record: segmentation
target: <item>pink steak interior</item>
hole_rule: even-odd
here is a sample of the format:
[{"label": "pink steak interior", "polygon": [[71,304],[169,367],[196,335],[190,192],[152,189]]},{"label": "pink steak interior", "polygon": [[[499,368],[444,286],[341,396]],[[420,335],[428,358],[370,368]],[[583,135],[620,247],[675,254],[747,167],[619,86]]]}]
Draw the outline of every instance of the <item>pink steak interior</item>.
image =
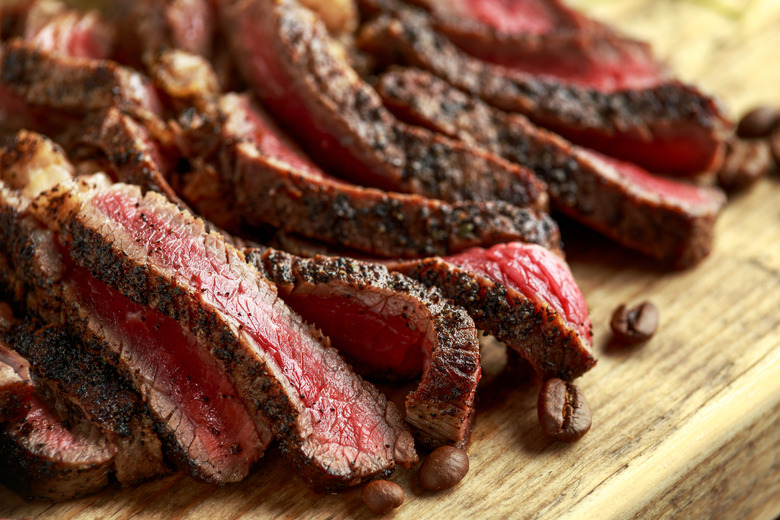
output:
[{"label": "pink steak interior", "polygon": [[367,403],[356,402],[356,393],[349,381],[339,376],[330,376],[325,373],[331,368],[322,360],[323,352],[314,337],[301,333],[288,318],[289,309],[276,301],[276,295],[269,283],[258,277],[257,282],[247,280],[225,261],[224,250],[207,249],[203,236],[196,236],[179,227],[172,227],[170,221],[151,213],[143,214],[143,207],[137,207],[137,200],[118,190],[109,190],[98,195],[94,203],[110,218],[121,224],[140,244],[156,244],[149,254],[159,263],[173,270],[194,289],[201,292],[213,307],[239,326],[253,341],[259,357],[263,351],[273,360],[298,393],[300,398],[309,411],[316,428],[317,439],[323,443],[336,443],[342,446],[357,447],[361,453],[385,451],[382,428],[378,428]]},{"label": "pink steak interior", "polygon": [[334,346],[351,361],[367,371],[381,373],[390,373],[397,377],[413,377],[421,373],[425,359],[423,352],[426,338],[424,330],[413,330],[406,324],[410,322],[401,315],[390,315],[377,312],[353,298],[340,297],[336,296],[329,298],[294,293],[284,298],[287,303],[309,322],[317,325],[331,340]]},{"label": "pink steak interior", "polygon": [[543,1],[535,0],[526,1],[508,0],[459,0],[457,9],[462,16],[474,19],[505,34],[522,34],[526,33],[539,34],[547,33],[555,28],[556,16]]},{"label": "pink steak interior", "polygon": [[592,340],[590,321],[586,304],[569,268],[562,259],[541,246],[518,243],[508,243],[495,246],[489,249],[474,248],[463,253],[445,258],[450,262],[469,271],[484,275],[494,281],[516,290],[533,301],[548,304],[562,316],[569,325],[573,327],[584,341],[590,344]]},{"label": "pink steak interior", "polygon": [[253,422],[237,395],[235,387],[226,375],[220,371],[215,362],[197,343],[193,335],[183,329],[178,323],[157,311],[140,306],[97,279],[83,268],[72,266],[70,278],[78,288],[80,299],[105,323],[112,324],[123,339],[127,353],[142,370],[141,377],[151,383],[156,391],[165,396],[182,412],[199,440],[203,443],[212,461],[220,461],[224,464],[241,464],[248,467],[262,456],[260,441]]},{"label": "pink steak interior", "polygon": [[609,157],[591,150],[579,149],[578,153],[598,162],[604,163],[613,168],[621,176],[634,184],[664,200],[686,206],[702,204],[710,200],[705,190],[698,186],[651,174],[642,168],[634,164]]}]

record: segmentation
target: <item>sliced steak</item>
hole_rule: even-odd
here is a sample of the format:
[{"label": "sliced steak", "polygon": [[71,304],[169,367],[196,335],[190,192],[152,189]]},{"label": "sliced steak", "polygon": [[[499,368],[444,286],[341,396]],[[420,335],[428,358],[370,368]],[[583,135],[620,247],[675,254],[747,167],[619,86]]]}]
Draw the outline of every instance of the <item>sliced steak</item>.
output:
[{"label": "sliced steak", "polygon": [[30,408],[25,417],[4,427],[0,432],[0,482],[29,500],[41,500],[62,501],[96,492],[108,485],[116,448],[92,425],[83,421],[69,427],[50,412],[43,403],[33,395]]},{"label": "sliced steak", "polygon": [[490,245],[511,240],[521,240],[559,249],[560,241],[557,226],[547,215],[501,202],[469,202],[447,203],[414,195],[406,195],[359,187],[333,178],[323,173],[256,108],[251,106],[247,98],[231,95],[222,98],[220,109],[226,118],[222,140],[225,145],[219,172],[225,177],[221,183],[231,185],[235,211],[250,225],[263,223],[330,243],[339,244],[378,256],[395,257],[415,257],[456,252],[478,245]]},{"label": "sliced steak", "polygon": [[426,14],[406,8],[391,15],[382,15],[364,26],[360,38],[361,47],[386,64],[404,64],[428,70],[454,86],[475,96],[500,109],[524,114],[537,124],[561,134],[576,143],[596,149],[612,156],[632,161],[654,171],[686,175],[715,170],[722,160],[726,120],[718,104],[692,87],[672,80],[648,89],[602,92],[502,68],[468,56],[433,30]]},{"label": "sliced steak", "polygon": [[102,59],[108,58],[112,53],[115,36],[113,27],[102,19],[97,11],[81,11],[70,8],[65,4],[57,0],[36,0],[29,2],[21,2],[0,10],[0,14],[3,30],[1,39],[21,38],[33,46],[46,51],[52,51],[72,56]]},{"label": "sliced steak", "polygon": [[23,41],[16,40],[5,44],[2,55],[2,87],[11,93],[21,97],[29,105],[81,115],[97,110],[103,110],[113,107],[141,116],[161,113],[161,103],[151,83],[139,73],[111,61],[69,56],[39,49]]},{"label": "sliced steak", "polygon": [[606,92],[624,89],[640,89],[654,86],[669,78],[668,70],[654,58],[649,45],[621,35],[604,25],[589,19],[559,1],[525,2],[506,3],[500,0],[479,1],[463,0],[440,2],[429,0],[412,0],[429,11],[435,29],[464,51],[482,60],[531,74],[557,78],[565,82],[587,86]]},{"label": "sliced steak", "polygon": [[[72,263],[67,253],[58,248],[52,233],[26,214],[27,205],[41,211],[40,201],[31,203],[2,183],[0,202],[0,237],[6,245],[4,263],[14,271],[6,280],[24,304],[46,322],[64,327],[84,344],[85,348],[99,356],[115,368],[143,398],[156,421],[169,451],[190,474],[202,480],[218,483],[233,482],[244,478],[270,441],[270,435],[262,419],[247,412],[233,384],[220,365],[191,334],[173,320],[152,309],[145,308],[129,300]],[[28,155],[19,156],[20,167],[27,163]],[[53,193],[61,192],[63,188],[54,187]]]},{"label": "sliced steak", "polygon": [[215,27],[215,19],[211,3],[207,0],[122,0],[112,7],[116,17],[121,19],[124,37],[122,54],[130,59],[139,57],[146,53],[153,54],[170,49],[177,49],[190,53],[206,57],[211,56]]},{"label": "sliced steak", "polygon": [[399,118],[484,148],[509,160],[524,164],[548,184],[551,201],[554,208],[601,232],[622,244],[678,268],[690,267],[705,258],[711,250],[716,219],[725,202],[723,194],[715,188],[697,186],[651,175],[640,168],[571,144],[555,134],[537,127],[520,114],[506,113],[452,87],[444,81],[426,72],[412,69],[396,69],[382,75],[377,87],[386,104]]},{"label": "sliced steak", "polygon": [[[411,465],[417,460],[412,437],[404,427],[397,409],[370,385],[354,375],[325,338],[279,300],[272,285],[245,261],[244,256],[215,233],[206,233],[203,223],[151,191],[142,197],[139,188],[120,184],[108,186],[97,179],[81,181],[36,201],[40,217],[54,227],[60,240],[77,264],[138,304],[159,311],[187,328],[221,361],[235,382],[241,398],[253,409],[262,412],[280,441],[282,450],[295,461],[304,480],[313,486],[329,489],[357,483],[364,479],[389,473],[396,464]],[[107,294],[90,283],[96,309],[111,311]]]},{"label": "sliced steak", "polygon": [[25,417],[30,409],[33,392],[28,364],[21,356],[0,341],[0,429],[4,423],[14,422]]},{"label": "sliced steak", "polygon": [[486,250],[478,248],[447,258],[433,258],[415,262],[403,263],[392,268],[419,280],[427,285],[439,287],[444,295],[467,310],[479,328],[491,334],[515,350],[528,361],[543,379],[557,377],[568,380],[578,377],[595,365],[592,349],[592,327],[585,302],[568,266],[561,258],[538,246],[516,243],[498,245]]},{"label": "sliced steak", "polygon": [[162,446],[153,420],[147,408],[138,395],[124,381],[114,368],[109,366],[99,357],[80,348],[73,339],[55,326],[37,330],[26,327],[16,338],[15,347],[30,363],[36,386],[46,389],[47,395],[51,395],[69,417],[85,419],[96,425],[116,448],[114,467],[117,480],[125,486],[163,475],[169,471],[163,459]]},{"label": "sliced steak", "polygon": [[[0,374],[4,377],[9,370],[16,376],[14,385],[16,392],[11,403],[24,406],[13,411],[22,413],[17,417],[7,416],[8,411],[5,406],[0,407],[6,419],[14,419],[4,424],[5,420],[0,420],[0,482],[24,497],[33,500],[64,500],[98,491],[108,484],[116,448],[88,422],[74,422],[72,428],[59,420],[35,394],[31,381],[29,363],[5,345],[0,344]],[[8,390],[4,380],[2,391]]]},{"label": "sliced steak", "polygon": [[112,177],[119,181],[138,185],[144,190],[150,190],[162,193],[172,201],[184,205],[167,181],[165,172],[170,168],[169,164],[172,160],[153,137],[148,128],[124,113],[120,109],[112,107],[104,111],[95,111],[88,115],[81,122],[71,125],[66,132],[59,136],[59,140],[64,143],[72,157],[93,159],[97,157],[105,158],[104,163]]},{"label": "sliced steak", "polygon": [[333,344],[360,373],[382,378],[403,379],[422,375],[419,386],[406,397],[406,421],[416,429],[416,439],[430,449],[447,444],[465,448],[468,444],[474,410],[474,399],[481,372],[477,331],[472,320],[464,310],[451,304],[435,289],[428,289],[398,273],[391,273],[383,266],[369,264],[346,258],[325,258],[302,259],[280,251],[268,250],[248,253],[247,260],[265,272],[278,289],[281,297],[308,322],[316,324],[331,340]]},{"label": "sliced steak", "polygon": [[324,26],[314,14],[291,0],[233,0],[221,4],[222,25],[231,28],[231,42],[245,77],[266,106],[301,141],[308,152],[331,173],[358,183],[392,191],[417,194],[452,202],[467,200],[481,201],[502,200],[523,207],[543,209],[548,202],[543,184],[525,169],[464,145],[420,129],[401,124],[384,108],[377,93],[360,78],[334,46]]}]

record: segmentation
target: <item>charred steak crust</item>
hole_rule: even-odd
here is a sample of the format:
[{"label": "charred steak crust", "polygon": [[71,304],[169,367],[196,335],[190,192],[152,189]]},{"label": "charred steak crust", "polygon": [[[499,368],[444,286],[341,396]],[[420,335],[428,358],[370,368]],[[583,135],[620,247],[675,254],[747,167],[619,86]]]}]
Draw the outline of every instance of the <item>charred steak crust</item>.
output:
[{"label": "charred steak crust", "polygon": [[[20,416],[0,418],[0,482],[29,500],[64,500],[98,491],[108,485],[114,459],[115,447],[93,427],[84,421],[71,421],[72,427],[58,419],[38,397],[30,375],[30,366],[24,358],[0,342],[0,375],[7,369],[16,373],[18,397],[25,405]],[[4,336],[13,339],[13,331],[4,331]],[[8,410],[3,409],[0,416],[5,415]]]},{"label": "charred steak crust", "polygon": [[[90,431],[78,434],[84,444],[91,448],[92,453],[84,454],[80,449],[72,450],[67,447],[54,456],[39,451],[46,446],[30,437],[40,432],[28,424],[26,418],[0,429],[0,481],[28,500],[62,501],[94,493],[109,485],[113,460],[109,453],[112,447],[105,444],[105,439],[91,438]],[[65,429],[59,422],[56,426]],[[78,426],[88,427],[82,423]]]},{"label": "charred steak crust", "polygon": [[[544,209],[548,203],[544,185],[524,168],[426,131],[399,124],[383,106],[380,98],[334,50],[325,27],[308,11],[288,0],[235,0],[222,4],[221,11],[224,25],[232,27],[232,43],[245,75],[269,109],[301,139],[309,152],[333,173],[357,182],[388,190],[422,195],[452,202],[466,200],[503,200],[520,206]],[[268,78],[260,73],[261,69],[276,75]]]},{"label": "charred steak crust", "polygon": [[63,330],[56,327],[47,327],[36,331],[27,326],[16,336],[15,347],[30,362],[35,381],[42,388],[47,388],[50,393],[67,408],[70,417],[84,418],[97,425],[118,450],[114,462],[117,480],[125,486],[166,474],[169,470],[163,458],[162,446],[153,420],[147,408],[137,393],[130,388],[114,368],[105,363],[101,358],[81,348]]},{"label": "charred steak crust", "polygon": [[59,238],[66,243],[73,260],[89,270],[93,275],[140,305],[151,307],[176,320],[210,348],[213,355],[222,362],[236,384],[243,401],[267,418],[283,452],[293,460],[307,484],[318,489],[333,489],[355,484],[366,478],[389,475],[396,463],[410,465],[416,461],[412,438],[404,428],[398,410],[372,386],[353,374],[321,333],[306,326],[299,317],[281,304],[267,281],[246,263],[244,256],[213,233],[205,234],[203,223],[171,205],[158,194],[151,192],[142,197],[136,187],[115,185],[114,193],[123,192],[151,215],[164,219],[174,227],[202,242],[211,251],[236,275],[244,279],[248,287],[257,287],[261,298],[284,314],[289,324],[312,344],[319,344],[322,365],[346,380],[353,395],[350,402],[357,402],[370,411],[386,442],[380,453],[373,453],[359,463],[334,455],[328,456],[315,438],[310,416],[304,414],[303,393],[299,397],[289,381],[280,378],[281,368],[265,353],[261,356],[247,345],[248,338],[234,318],[227,316],[210,302],[213,296],[191,286],[189,281],[167,268],[159,266],[153,259],[156,247],[149,243],[149,252],[115,225],[109,234],[100,223],[106,218],[88,203],[89,193],[96,188],[81,182],[74,190],[50,193],[43,219],[57,225]]},{"label": "charred steak crust", "polygon": [[[91,114],[82,121],[68,129],[61,138],[71,152],[77,155],[96,149],[104,154],[118,180],[140,186],[144,191],[151,190],[162,193],[177,204],[184,205],[165,179],[160,150],[146,127],[114,106]],[[85,146],[91,150],[82,150]]]},{"label": "charred steak crust", "polygon": [[43,106],[72,113],[83,114],[90,111],[116,107],[138,116],[160,112],[159,102],[151,84],[141,74],[111,61],[67,56],[52,52],[42,51],[19,40],[4,44],[2,60],[2,85],[21,97],[31,106]]},{"label": "charred steak crust", "polygon": [[[681,165],[666,165],[666,169],[683,173],[696,173],[713,169],[722,158],[722,147],[727,123],[717,102],[692,87],[673,80],[644,90],[625,90],[607,93],[502,69],[465,55],[432,29],[426,14],[413,9],[400,9],[391,15],[383,14],[365,25],[359,39],[361,47],[387,65],[404,64],[428,70],[458,88],[478,97],[500,109],[524,114],[538,124],[568,136],[607,148],[608,153],[620,153],[620,147],[610,141],[616,136],[637,146],[651,146],[656,139],[674,137],[696,147],[695,158]],[[663,169],[662,158],[656,158],[658,169]]]},{"label": "charred steak crust", "polygon": [[543,245],[555,249],[560,249],[560,236],[556,224],[548,215],[501,202],[463,202],[450,204],[413,195],[406,195],[359,187],[328,179],[315,177],[263,157],[248,143],[235,146],[232,168],[222,170],[234,173],[233,182],[237,206],[249,224],[267,223],[291,232],[386,257],[412,257],[447,254],[478,245],[489,245],[515,239]]},{"label": "charred steak crust", "polygon": [[466,309],[478,328],[492,335],[520,353],[544,380],[555,377],[571,381],[580,376],[595,365],[596,361],[589,349],[583,347],[582,341],[574,330],[564,322],[561,316],[548,305],[541,305],[532,301],[519,292],[480,274],[464,269],[438,257],[420,261],[403,263],[390,267],[418,280],[426,285],[438,287],[446,297]]},{"label": "charred steak crust", "polygon": [[[92,282],[79,283],[73,275],[72,263],[66,264],[52,231],[43,227],[27,210],[41,211],[40,201],[31,203],[2,183],[0,187],[0,237],[6,245],[1,258],[9,268],[3,279],[20,304],[25,305],[45,322],[63,327],[80,340],[87,351],[94,353],[116,369],[143,398],[158,425],[160,437],[165,441],[166,453],[193,477],[209,482],[222,483],[246,476],[250,464],[258,459],[270,440],[270,433],[258,427],[259,439],[241,426],[239,433],[231,432],[231,440],[217,440],[218,448],[210,447],[198,438],[197,427],[182,419],[184,414],[177,409],[186,403],[176,403],[156,387],[158,383],[138,358],[138,346],[122,338],[121,323],[102,316],[99,310],[90,306],[83,293]],[[234,413],[238,406],[232,403],[235,391],[220,388],[225,402],[220,404],[218,398],[199,406],[217,406],[221,408],[208,411],[207,419],[218,421],[228,413],[243,416],[247,424],[252,422],[247,412]],[[62,158],[54,157],[36,157],[26,154],[18,157],[21,167],[31,167],[30,161],[36,161],[35,166],[47,171],[45,160],[56,163]],[[242,443],[245,449],[235,452],[233,441]],[[54,193],[63,193],[65,184],[52,188]],[[226,437],[212,431],[208,434],[222,439]],[[228,449],[231,456],[224,456]],[[155,373],[161,368],[156,365]]]},{"label": "charred steak crust", "polygon": [[696,264],[708,255],[712,247],[715,221],[725,201],[719,190],[712,188],[696,188],[707,198],[705,203],[686,206],[647,191],[627,179],[605,173],[604,167],[578,153],[578,148],[557,135],[537,127],[520,114],[507,113],[489,106],[479,99],[456,89],[444,81],[426,72],[413,69],[393,69],[381,75],[377,88],[389,108],[400,118],[482,147],[509,160],[524,164],[530,168],[548,184],[551,200],[554,208],[590,226],[622,244],[678,268],[685,268]]},{"label": "charred steak crust", "polygon": [[468,444],[474,410],[474,399],[481,372],[477,331],[471,319],[463,309],[451,304],[436,288],[427,288],[399,273],[389,272],[386,267],[345,258],[318,257],[311,259],[300,258],[283,252],[270,249],[265,251],[253,250],[247,252],[247,261],[262,270],[277,287],[283,299],[293,293],[306,295],[323,288],[335,298],[341,297],[359,301],[363,292],[373,300],[379,295],[388,302],[392,299],[405,301],[403,316],[408,319],[407,328],[425,328],[429,359],[417,388],[406,397],[406,421],[416,428],[416,439],[427,447],[432,448],[447,444],[465,448]]}]

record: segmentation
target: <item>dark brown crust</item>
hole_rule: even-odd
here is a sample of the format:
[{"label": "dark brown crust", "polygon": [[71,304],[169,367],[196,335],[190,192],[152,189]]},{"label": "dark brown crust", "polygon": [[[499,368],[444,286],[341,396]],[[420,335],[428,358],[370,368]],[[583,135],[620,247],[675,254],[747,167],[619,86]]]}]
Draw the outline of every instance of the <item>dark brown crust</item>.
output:
[{"label": "dark brown crust", "polygon": [[718,189],[701,188],[708,202],[687,207],[661,198],[622,178],[608,174],[596,163],[579,156],[577,148],[555,134],[537,127],[521,115],[506,113],[452,87],[444,81],[428,73],[412,69],[393,69],[382,75],[377,87],[387,106],[400,118],[482,147],[509,160],[525,164],[547,183],[553,207],[590,226],[622,244],[677,268],[685,268],[696,264],[708,255],[712,248],[715,221],[726,200]]},{"label": "dark brown crust", "polygon": [[553,75],[556,69],[564,67],[568,70],[576,70],[579,74],[596,73],[604,61],[608,63],[618,59],[629,59],[629,66],[638,60],[645,69],[642,74],[653,75],[659,82],[669,75],[667,69],[655,59],[649,44],[616,33],[614,29],[585,16],[559,1],[548,1],[544,4],[551,12],[553,28],[543,34],[531,33],[505,32],[500,29],[482,22],[463,13],[454,12],[448,3],[434,0],[409,0],[430,12],[433,27],[456,45],[470,54],[490,62],[502,64],[523,61],[539,62],[544,59],[552,62],[547,66]]},{"label": "dark brown crust", "polygon": [[113,461],[111,457],[106,457],[102,460],[78,461],[77,454],[63,454],[64,461],[54,459],[39,453],[37,446],[31,446],[27,439],[29,432],[23,421],[0,429],[0,482],[28,500],[63,501],[94,493],[108,486]]},{"label": "dark brown crust", "polygon": [[[106,323],[89,313],[72,282],[65,279],[66,268],[52,232],[42,226],[40,222],[26,212],[28,202],[8,189],[4,183],[0,183],[0,240],[6,245],[0,254],[1,264],[7,267],[0,279],[6,286],[8,292],[16,296],[17,304],[34,313],[45,323],[60,326],[79,339],[86,350],[98,356],[125,378],[129,385],[148,402],[153,390],[129,359],[113,325]],[[189,447],[180,442],[168,421],[169,417],[150,408],[149,412],[157,422],[157,429],[166,446],[166,454],[193,477],[206,481],[217,482],[223,476],[215,474],[208,461],[196,460],[188,455]],[[12,158],[24,164],[35,150],[27,148],[30,153],[12,154],[5,148],[0,151],[0,157],[5,157],[5,165],[10,164]],[[270,434],[263,438],[265,445],[270,441]],[[11,146],[19,139],[9,141],[6,146]]]},{"label": "dark brown crust", "polygon": [[270,250],[262,251],[249,251],[246,260],[262,269],[277,287],[282,298],[292,293],[305,295],[315,291],[324,291],[333,295],[348,297],[353,301],[361,301],[360,293],[364,291],[373,299],[379,295],[395,302],[403,301],[411,329],[426,330],[427,344],[430,349],[430,359],[417,388],[406,397],[406,421],[416,428],[416,439],[430,449],[443,445],[452,445],[464,448],[468,445],[474,410],[474,399],[480,375],[479,346],[476,328],[464,310],[451,304],[438,290],[425,287],[399,273],[391,273],[383,266],[361,262],[348,258],[317,257],[312,259],[303,259],[280,251]]},{"label": "dark brown crust", "polygon": [[42,106],[71,113],[81,114],[113,107],[141,116],[160,110],[148,80],[136,72],[111,61],[69,57],[64,55],[38,50],[19,40],[4,45],[2,60],[2,84],[12,92],[20,96],[31,106]]},{"label": "dark brown crust", "polygon": [[[25,306],[45,323],[61,326],[80,339],[86,351],[98,356],[125,378],[128,384],[142,396],[148,397],[151,391],[122,354],[122,342],[111,333],[111,328],[86,312],[83,308],[72,283],[63,280],[64,267],[52,232],[41,227],[39,223],[23,214],[18,206],[3,197],[0,201],[0,237],[6,245],[3,263],[10,268],[2,280],[10,290],[18,295],[20,305]],[[166,419],[150,409],[151,414],[157,422],[157,430],[166,447],[166,454],[174,460],[179,467],[187,470],[188,474],[198,479],[210,481],[211,477],[187,454],[187,449],[179,444],[173,432],[167,426]]]},{"label": "dark brown crust", "polygon": [[[292,130],[314,157],[333,173],[361,183],[388,190],[417,194],[453,202],[465,200],[502,200],[521,206],[545,210],[547,199],[543,184],[525,169],[464,145],[423,130],[400,124],[382,106],[381,100],[373,89],[361,79],[343,58],[333,51],[326,29],[308,11],[287,0],[234,0],[222,8],[223,24],[240,28],[233,30],[233,46],[244,69],[244,74],[271,111]],[[280,105],[273,97],[280,94],[266,90],[265,79],[255,76],[249,66],[258,58],[253,37],[263,33],[269,44],[266,55],[272,54],[274,63],[288,86],[284,94],[297,100]],[[312,123],[294,120],[289,110],[303,111]],[[249,19],[258,26],[245,24],[240,23]],[[244,29],[255,33],[241,34]]]},{"label": "dark brown crust", "polygon": [[560,248],[560,237],[556,224],[548,215],[500,202],[466,202],[450,204],[413,195],[405,195],[364,188],[314,176],[292,169],[257,154],[248,143],[235,146],[232,168],[223,168],[222,172],[231,173],[238,210],[249,224],[266,223],[288,231],[373,254],[388,257],[414,257],[449,254],[479,245],[488,245],[514,240],[537,243],[556,250]]},{"label": "dark brown crust", "polygon": [[409,262],[391,266],[392,270],[399,271],[428,285],[438,287],[446,297],[465,308],[479,329],[491,334],[515,350],[529,362],[543,379],[558,377],[569,381],[580,376],[596,364],[596,360],[575,331],[548,305],[537,304],[518,292],[486,277],[466,270],[439,258],[432,258],[416,262]]},{"label": "dark brown crust", "polygon": [[[322,457],[308,439],[310,433],[299,420],[302,405],[298,395],[288,391],[289,385],[271,364],[258,356],[238,333],[233,323],[207,302],[207,298],[188,286],[175,272],[157,266],[141,247],[115,227],[109,237],[105,228],[97,224],[105,218],[90,208],[88,200],[95,187],[83,183],[69,192],[52,193],[43,214],[48,222],[57,224],[59,237],[67,244],[72,259],[97,277],[140,305],[156,309],[176,320],[195,335],[225,367],[234,381],[242,399],[252,409],[262,413],[280,442],[280,449],[295,462],[303,479],[314,488],[333,489],[355,484],[364,479],[389,474],[395,466],[393,455],[401,462],[416,460],[410,434],[404,430],[397,410],[372,386],[350,372],[335,350],[327,346],[327,339],[317,331],[306,326],[297,315],[285,308],[289,322],[305,339],[322,344],[323,365],[345,377],[354,377],[354,388],[359,389],[361,405],[381,413],[376,419],[387,428],[388,457],[374,461],[375,465],[357,464]],[[226,257],[231,269],[240,271],[247,284],[258,284],[262,292],[274,301],[276,297],[266,280],[247,264],[242,254],[225,243],[217,234],[205,234],[203,223],[169,204],[157,194],[149,191],[143,199],[134,187],[125,186],[116,188],[128,191],[148,211],[161,212],[186,228]]]},{"label": "dark brown crust", "polygon": [[162,193],[175,203],[183,205],[164,177],[160,153],[147,128],[143,126],[117,108],[112,107],[106,110],[92,113],[77,125],[72,126],[62,138],[73,155],[91,155],[89,150],[79,149],[83,147],[95,148],[104,154],[119,181],[137,185],[145,191],[150,190]]},{"label": "dark brown crust", "polygon": [[[698,147],[694,171],[681,173],[696,173],[716,168],[721,159],[726,120],[718,104],[692,87],[673,81],[643,90],[626,90],[606,93],[502,69],[466,55],[433,30],[426,15],[413,9],[400,9],[392,15],[382,15],[363,27],[359,45],[385,64],[404,64],[428,70],[455,86],[503,110],[522,113],[540,125],[565,134],[608,147],[614,138],[640,145],[652,145],[655,139],[683,139]],[[681,166],[669,165],[670,172]],[[618,146],[611,152],[620,152]]]},{"label": "dark brown crust", "polygon": [[101,358],[82,349],[59,328],[49,327],[35,331],[27,326],[15,338],[15,347],[29,361],[37,385],[45,389],[69,412],[68,417],[84,418],[97,426],[117,448],[114,464],[117,479],[125,486],[163,475],[169,470],[163,459],[162,446],[150,413],[138,395],[123,380],[116,370],[105,363]]}]

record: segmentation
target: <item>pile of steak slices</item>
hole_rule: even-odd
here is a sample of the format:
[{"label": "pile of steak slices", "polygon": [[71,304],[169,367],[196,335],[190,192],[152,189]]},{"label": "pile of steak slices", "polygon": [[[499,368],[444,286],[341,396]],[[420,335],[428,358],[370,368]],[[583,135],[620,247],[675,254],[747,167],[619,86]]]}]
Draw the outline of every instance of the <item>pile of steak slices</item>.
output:
[{"label": "pile of steak slices", "polygon": [[[541,379],[573,380],[595,365],[588,309],[563,257],[557,225],[547,212],[551,207],[672,268],[692,267],[709,253],[723,194],[705,181],[721,160],[726,121],[713,99],[671,78],[646,47],[551,0],[506,2],[361,0],[356,7],[344,2],[277,0],[148,0],[113,2],[104,14],[79,12],[51,0],[38,0],[0,9],[2,47],[0,65],[0,294],[9,303],[0,305],[0,478],[28,498],[59,500],[93,492],[116,480],[125,486],[178,470],[215,485],[241,481],[274,441],[312,489],[335,491],[417,463],[417,447],[468,446],[480,373],[478,329],[493,335],[523,357]],[[420,381],[399,411],[364,376],[370,380]]]}]

